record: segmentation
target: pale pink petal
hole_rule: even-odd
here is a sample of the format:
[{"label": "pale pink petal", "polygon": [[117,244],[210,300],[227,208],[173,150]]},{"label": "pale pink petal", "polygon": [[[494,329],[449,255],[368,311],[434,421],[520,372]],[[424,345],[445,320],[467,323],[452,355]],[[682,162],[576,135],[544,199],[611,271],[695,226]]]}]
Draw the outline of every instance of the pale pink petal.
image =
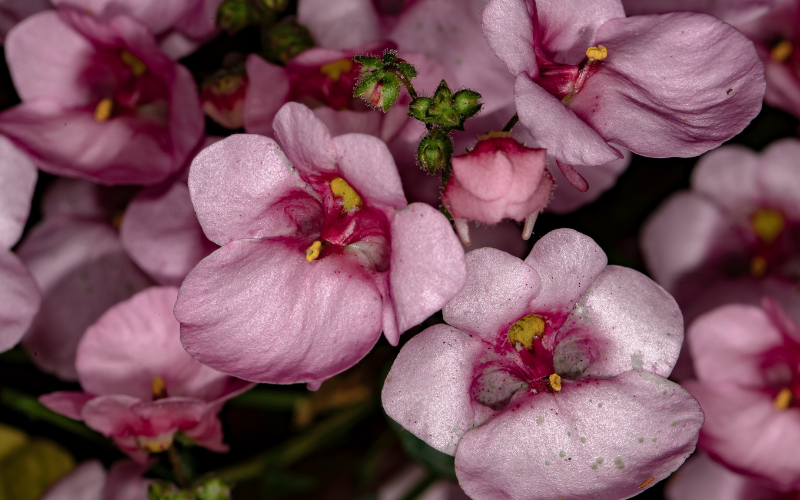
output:
[{"label": "pale pink petal", "polygon": [[273,123],[275,136],[284,152],[294,167],[305,177],[327,172],[334,172],[337,158],[336,149],[329,131],[307,106],[297,103],[291,102],[284,105],[277,114]]},{"label": "pale pink petal", "polygon": [[589,188],[586,192],[582,192],[572,187],[559,168],[555,165],[555,161],[552,157],[548,159],[548,169],[555,181],[556,187],[553,193],[553,198],[547,206],[546,211],[558,214],[566,214],[574,211],[583,206],[595,201],[606,191],[614,186],[618,178],[628,167],[633,156],[627,149],[616,147],[623,153],[624,157],[602,165],[587,166],[581,165],[573,165],[574,169],[588,182]]},{"label": "pale pink petal", "polygon": [[407,205],[400,178],[394,160],[385,143],[378,138],[362,134],[345,134],[337,137],[333,140],[338,154],[338,170],[349,184],[371,205],[381,205],[401,209]]},{"label": "pale pink petal", "polygon": [[0,248],[10,248],[17,242],[21,235],[29,214],[31,201],[37,178],[37,170],[29,157],[13,145],[9,140],[0,136]]},{"label": "pale pink petal", "polygon": [[140,190],[134,186],[121,186],[107,187],[90,181],[60,177],[48,185],[42,197],[41,204],[41,211],[44,218],[62,215],[70,215],[75,217],[100,221],[110,221],[121,214],[135,194]]},{"label": "pale pink petal", "polygon": [[223,0],[194,0],[194,6],[189,8],[181,18],[176,22],[174,27],[191,38],[198,39],[202,39],[212,36],[218,29],[216,23],[217,12]]},{"label": "pale pink petal", "polygon": [[148,436],[158,436],[185,428],[192,428],[202,419],[208,405],[203,401],[192,398],[170,397],[153,401],[141,401],[131,406],[131,410],[141,421],[137,434]]},{"label": "pale pink petal", "polygon": [[297,8],[298,21],[310,30],[318,46],[330,49],[343,49],[355,47],[382,38],[381,20],[372,0],[299,0]]},{"label": "pale pink petal", "polygon": [[150,481],[143,478],[143,475],[148,468],[134,462],[125,460],[115,462],[109,470],[103,500],[145,500],[147,497],[147,491]]},{"label": "pale pink petal", "polygon": [[486,341],[494,344],[498,338],[498,331],[509,326],[523,316],[530,301],[540,290],[540,281],[537,272],[518,258],[493,248],[485,248],[468,253],[466,258],[467,268],[467,280],[462,290],[443,309],[444,318],[447,323],[467,332],[477,334]]},{"label": "pale pink petal", "polygon": [[286,70],[282,67],[269,63],[255,53],[247,58],[246,67],[249,83],[248,90],[245,98],[243,116],[245,130],[250,133],[273,136],[273,121],[280,107],[289,100],[290,90],[290,83]]},{"label": "pale pink petal", "polygon": [[691,11],[709,14],[733,25],[746,22],[761,16],[769,11],[778,2],[774,0],[726,0],[722,2],[715,0],[622,0],[627,15],[634,15],[653,14],[678,11]]},{"label": "pale pink petal", "polygon": [[693,451],[699,429],[703,422],[703,413],[696,401],[680,386],[651,373],[634,371],[622,374],[613,379],[584,382],[564,382],[559,393],[542,393],[513,400],[510,406],[480,427],[466,433],[456,449],[456,473],[463,490],[474,500],[505,499],[548,500],[559,497],[572,500],[616,500],[633,496],[671,474]]},{"label": "pale pink petal", "polygon": [[534,77],[538,75],[538,68],[535,50],[534,27],[536,23],[536,3],[532,0],[491,0],[483,11],[482,20],[483,33],[490,47],[514,76],[524,73]]},{"label": "pale pink petal", "polygon": [[77,345],[85,330],[111,306],[148,286],[150,282],[124,252],[115,230],[108,224],[61,216],[49,218],[33,228],[19,248],[19,256],[28,267],[43,295],[40,311],[22,342],[35,364],[42,370],[68,380],[77,380],[77,374],[74,364]]},{"label": "pale pink petal", "polygon": [[282,235],[306,234],[320,217],[321,205],[305,191],[308,187],[293,168],[281,149],[273,139],[255,135],[235,134],[204,149],[193,161],[189,176],[189,189],[198,218],[207,238],[220,245],[236,239],[268,237]]},{"label": "pale pink petal", "polygon": [[90,460],[81,463],[78,467],[51,486],[39,500],[103,500],[103,494],[106,484],[107,479],[105,471],[100,460]]},{"label": "pale pink petal", "polygon": [[[606,47],[609,54],[595,74],[588,79],[582,90],[569,101],[569,107],[605,139],[648,157],[692,157],[713,149],[740,132],[760,111],[765,88],[762,64],[751,41],[734,28],[708,15],[679,12],[610,20],[598,30],[595,44]],[[733,60],[727,56],[732,53],[738,54]]]},{"label": "pale pink petal", "polygon": [[459,441],[465,432],[482,423],[495,412],[488,407],[474,402],[470,392],[473,381],[473,369],[487,350],[487,345],[472,336],[446,325],[435,325],[414,337],[405,345],[394,362],[384,384],[381,397],[387,415],[434,448],[450,455],[454,454]]},{"label": "pale pink petal", "polygon": [[770,373],[764,367],[764,355],[771,350],[782,348],[784,341],[783,336],[760,307],[733,304],[718,308],[700,317],[688,327],[687,341],[692,355],[697,376],[705,383],[717,384],[722,383],[734,383],[743,387],[762,387],[771,385]]},{"label": "pale pink petal", "polygon": [[397,316],[398,330],[402,332],[419,323],[447,304],[464,285],[467,271],[462,247],[446,218],[437,210],[425,204],[415,203],[396,213],[391,225],[391,238],[390,291]]},{"label": "pale pink petal", "polygon": [[[621,158],[621,154],[605,141],[613,139],[600,135],[560,101],[534,82],[526,75],[519,75],[515,85],[515,99],[520,122],[536,140],[536,147],[547,149],[549,154],[560,161],[573,165],[602,165]],[[612,141],[624,145],[624,142]]]},{"label": "pale pink petal", "polygon": [[229,243],[202,261],[184,281],[174,315],[181,323],[182,341],[187,350],[203,363],[221,371],[249,380],[273,383],[291,383],[323,380],[352,366],[371,349],[380,336],[382,311],[381,297],[372,279],[355,260],[347,256],[327,256],[308,263],[305,258],[305,249],[312,243],[287,239],[282,241],[236,241]]},{"label": "pale pink petal", "polygon": [[666,482],[665,494],[666,500],[790,500],[779,492],[767,487],[760,483],[730,470],[709,458],[705,453],[697,452]]},{"label": "pale pink petal", "polygon": [[191,397],[199,399],[210,400],[221,395],[227,383],[228,377],[198,362],[185,351],[180,341],[180,326],[172,312],[178,293],[177,287],[153,287],[139,293],[131,298],[112,307],[96,322],[88,328],[78,348],[76,364],[82,388],[89,393],[97,395],[126,394],[147,402],[153,398],[152,385],[154,379],[159,376],[165,384],[165,392],[168,397]]},{"label": "pale pink petal", "polygon": [[677,360],[683,341],[683,320],[680,309],[674,299],[662,288],[643,274],[628,268],[608,265],[600,274],[589,289],[581,298],[566,323],[558,332],[554,354],[556,372],[574,380],[580,378],[608,378],[633,369],[644,370],[665,377],[669,376]]},{"label": "pale pink petal", "polygon": [[86,403],[83,407],[81,416],[88,426],[106,436],[112,436],[116,434],[127,434],[140,427],[141,423],[140,419],[130,409],[140,401],[136,398],[125,395],[114,395],[94,398]]},{"label": "pale pink petal", "polygon": [[759,155],[750,149],[739,145],[726,145],[708,153],[699,160],[692,173],[692,187],[694,191],[704,195],[716,204],[735,215],[753,210],[761,200],[762,196],[757,179],[761,160]]},{"label": "pale pink petal", "polygon": [[625,13],[620,0],[580,0],[567,3],[557,0],[536,0],[542,47],[546,53],[552,55],[554,61],[569,64],[578,64],[584,59],[586,51],[589,47],[595,45],[595,35],[600,26],[612,19],[625,18]]},{"label": "pale pink petal", "polygon": [[531,302],[528,309],[533,312],[549,314],[556,329],[570,312],[573,306],[591,285],[607,264],[607,258],[604,252],[591,238],[571,229],[558,229],[547,234],[536,243],[524,262],[538,272],[541,284],[541,291]]},{"label": "pale pink petal", "polygon": [[10,32],[6,42],[6,57],[16,90],[23,101],[41,98],[55,99],[65,106],[81,106],[89,103],[92,98],[92,89],[84,82],[83,74],[95,54],[95,50],[90,41],[82,36],[61,19],[56,11],[47,11],[31,17],[19,24]]},{"label": "pale pink petal", "polygon": [[52,6],[49,0],[0,0],[0,43],[4,42],[9,31],[24,19],[40,11],[51,9]]},{"label": "pale pink petal", "polygon": [[122,243],[136,263],[159,284],[179,286],[190,270],[203,258],[218,247],[206,238],[195,214],[187,184],[176,182],[168,185],[145,189],[138,194],[128,206],[120,228],[120,236]]},{"label": "pale pink petal", "polygon": [[[373,110],[365,111],[356,111],[344,109],[335,109],[328,107],[319,107],[313,109],[314,114],[320,119],[334,137],[352,133],[372,135],[378,137],[381,133],[382,123],[385,123],[385,116]],[[392,110],[397,109],[393,106]]]},{"label": "pale pink petal", "polygon": [[13,347],[18,343],[30,326],[40,305],[41,295],[34,279],[24,265],[17,256],[10,252],[0,249],[0,353]]},{"label": "pale pink petal", "polygon": [[157,34],[172,26],[188,9],[195,2],[191,0],[171,0],[167,2],[160,0],[51,0],[56,7],[70,7],[88,12],[102,20],[107,21],[118,15],[129,15],[143,22],[153,32]]},{"label": "pale pink petal", "polygon": [[800,85],[798,85],[798,75],[791,65],[777,62],[767,58],[764,63],[765,78],[769,83],[765,91],[764,102],[768,105],[786,110],[796,116],[800,113]]},{"label": "pale pink petal", "polygon": [[44,406],[53,411],[60,414],[76,420],[82,420],[81,412],[86,403],[95,398],[93,395],[84,392],[72,391],[60,391],[40,396],[39,400]]},{"label": "pale pink petal", "polygon": [[728,223],[720,208],[706,198],[693,193],[683,191],[672,196],[650,216],[643,227],[641,235],[641,247],[649,270],[656,281],[669,290],[673,290],[678,280],[683,274],[700,266],[707,258],[720,233],[725,229]]},{"label": "pale pink petal", "polygon": [[800,440],[800,409],[776,410],[773,405],[773,396],[763,391],[746,389],[723,383],[707,384],[687,380],[684,385],[699,401],[706,414],[706,421],[701,433],[698,447],[736,472],[762,481],[776,488],[787,490],[800,488],[800,450],[796,445]]},{"label": "pale pink petal", "polygon": [[764,194],[764,200],[775,207],[783,210],[786,216],[796,220],[800,220],[800,167],[797,160],[800,153],[800,142],[795,139],[786,139],[772,143],[761,155],[761,167],[758,173],[758,182]]}]

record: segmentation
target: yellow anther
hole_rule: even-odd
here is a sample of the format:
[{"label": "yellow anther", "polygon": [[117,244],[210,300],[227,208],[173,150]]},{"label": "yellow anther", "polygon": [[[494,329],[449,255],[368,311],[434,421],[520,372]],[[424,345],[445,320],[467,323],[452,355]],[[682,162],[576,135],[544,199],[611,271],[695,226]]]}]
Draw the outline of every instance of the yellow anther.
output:
[{"label": "yellow anther", "polygon": [[783,388],[777,395],[773,401],[773,405],[776,410],[784,410],[788,408],[791,404],[793,400],[793,395],[792,391],[788,388]]},{"label": "yellow anther", "polygon": [[321,66],[319,71],[330,78],[334,81],[338,81],[342,75],[351,71],[353,67],[353,62],[349,59],[342,59],[337,61]]},{"label": "yellow anther", "polygon": [[793,44],[787,40],[783,40],[774,46],[771,51],[770,54],[771,59],[777,62],[784,62],[788,60],[791,56],[793,52]]},{"label": "yellow anther", "polygon": [[103,98],[97,105],[94,111],[94,117],[96,121],[101,122],[105,122],[111,117],[113,109],[113,101],[108,98]]},{"label": "yellow anther", "polygon": [[151,382],[151,387],[154,399],[161,399],[166,397],[166,388],[165,383],[162,377],[156,376]]},{"label": "yellow anther", "polygon": [[487,139],[500,137],[503,138],[512,138],[513,136],[511,132],[499,131],[490,131],[478,137],[478,142],[482,141]]},{"label": "yellow anther", "polygon": [[650,477],[644,481],[640,484],[638,488],[641,489],[645,488],[646,487],[652,483],[655,479],[654,477]]},{"label": "yellow anther", "polygon": [[750,221],[752,229],[764,243],[771,244],[783,231],[785,227],[785,219],[781,212],[773,209],[760,209],[753,214]]},{"label": "yellow anther", "polygon": [[131,69],[134,76],[139,77],[145,73],[148,67],[137,57],[127,50],[123,50],[120,56],[123,63]]},{"label": "yellow anther", "polygon": [[561,378],[558,374],[554,373],[549,376],[549,380],[551,388],[556,392],[560,391],[562,387]]},{"label": "yellow anther", "polygon": [[141,436],[137,438],[138,443],[141,448],[153,453],[159,453],[165,451],[171,447],[173,443],[173,434],[167,434],[165,435],[151,437]]},{"label": "yellow anther", "polygon": [[343,212],[349,212],[354,206],[359,208],[363,206],[363,201],[356,191],[343,179],[339,177],[335,177],[330,183],[331,190],[334,196],[341,199],[343,203]]},{"label": "yellow anther", "polygon": [[751,260],[750,265],[750,274],[754,277],[763,277],[767,270],[768,264],[765,258],[761,256],[756,256]]},{"label": "yellow anther", "polygon": [[598,61],[602,61],[608,56],[608,52],[606,48],[601,45],[596,46],[598,47],[589,47],[586,52],[586,57],[591,61],[595,60]]},{"label": "yellow anther", "polygon": [[310,247],[306,251],[306,259],[308,262],[312,262],[318,258],[320,254],[322,246],[321,241],[314,241]]},{"label": "yellow anther", "polygon": [[519,352],[524,348],[529,350],[533,348],[533,341],[543,336],[545,332],[545,322],[543,318],[535,314],[531,314],[525,316],[512,325],[508,331],[508,336],[509,340]]}]

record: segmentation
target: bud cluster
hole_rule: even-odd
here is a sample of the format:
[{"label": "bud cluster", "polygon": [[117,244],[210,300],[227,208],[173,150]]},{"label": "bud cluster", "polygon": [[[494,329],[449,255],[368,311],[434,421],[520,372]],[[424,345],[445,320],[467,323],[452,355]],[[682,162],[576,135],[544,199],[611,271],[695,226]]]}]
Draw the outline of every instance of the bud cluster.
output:
[{"label": "bud cluster", "polygon": [[354,96],[360,96],[367,102],[385,112],[389,110],[399,97],[401,82],[412,94],[413,88],[410,81],[417,76],[417,72],[413,65],[402,59],[398,58],[396,52],[387,49],[381,58],[370,56],[355,56],[354,60],[361,64],[361,77],[354,91]]},{"label": "bud cluster", "polygon": [[230,500],[231,496],[230,488],[223,480],[216,478],[212,478],[189,490],[176,490],[174,486],[165,482],[156,482],[151,484],[148,491],[148,500]]}]

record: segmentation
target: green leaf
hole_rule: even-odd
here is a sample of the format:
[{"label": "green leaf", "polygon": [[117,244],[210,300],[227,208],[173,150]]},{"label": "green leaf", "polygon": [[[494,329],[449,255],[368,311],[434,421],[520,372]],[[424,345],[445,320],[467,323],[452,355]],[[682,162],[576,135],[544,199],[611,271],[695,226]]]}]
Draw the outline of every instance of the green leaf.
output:
[{"label": "green leaf", "polygon": [[408,456],[424,466],[431,472],[441,477],[457,480],[454,467],[454,457],[448,455],[434,449],[405,429],[389,417],[388,419],[390,427],[397,433],[401,441],[403,447]]}]

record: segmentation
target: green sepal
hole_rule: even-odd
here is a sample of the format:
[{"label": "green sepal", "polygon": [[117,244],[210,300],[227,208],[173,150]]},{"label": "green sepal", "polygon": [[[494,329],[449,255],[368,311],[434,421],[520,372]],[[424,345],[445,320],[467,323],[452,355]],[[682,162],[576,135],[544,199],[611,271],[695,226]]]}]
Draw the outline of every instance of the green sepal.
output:
[{"label": "green sepal", "polygon": [[446,167],[449,163],[452,156],[454,147],[451,139],[448,133],[439,128],[434,128],[431,132],[422,139],[419,144],[417,153],[420,166],[430,174],[435,174]]},{"label": "green sepal", "polygon": [[480,101],[482,96],[479,93],[469,89],[464,89],[457,92],[453,97],[453,104],[455,110],[463,121],[475,115],[481,109],[482,105]]},{"label": "green sepal", "polygon": [[426,97],[418,97],[410,103],[408,108],[409,110],[408,115],[418,120],[428,123],[432,121],[427,114],[433,99]]},{"label": "green sepal", "polygon": [[397,64],[399,70],[410,80],[416,77],[418,73],[415,67],[411,64],[406,61],[402,61]]},{"label": "green sepal", "polygon": [[436,90],[433,97],[433,106],[438,106],[445,105],[449,107],[452,102],[452,94],[450,89],[445,80],[442,80]]},{"label": "green sepal", "polygon": [[397,59],[397,53],[388,49],[384,51],[382,59],[383,59],[383,63],[387,65],[391,65],[395,63]]},{"label": "green sepal", "polygon": [[358,55],[353,57],[354,61],[366,67],[376,69],[383,69],[383,62],[379,58],[372,56],[362,56]]},{"label": "green sepal", "polygon": [[381,81],[382,85],[381,92],[381,103],[376,105],[380,107],[384,113],[389,110],[399,97],[400,89],[400,85],[396,76],[392,73],[387,72]]},{"label": "green sepal", "polygon": [[463,130],[462,120],[460,118],[456,110],[449,106],[443,108],[438,117],[437,123],[448,129]]},{"label": "green sepal", "polygon": [[368,74],[363,74],[361,79],[355,88],[353,94],[355,97],[360,96],[370,90],[385,76],[385,72],[382,70],[377,70]]}]

